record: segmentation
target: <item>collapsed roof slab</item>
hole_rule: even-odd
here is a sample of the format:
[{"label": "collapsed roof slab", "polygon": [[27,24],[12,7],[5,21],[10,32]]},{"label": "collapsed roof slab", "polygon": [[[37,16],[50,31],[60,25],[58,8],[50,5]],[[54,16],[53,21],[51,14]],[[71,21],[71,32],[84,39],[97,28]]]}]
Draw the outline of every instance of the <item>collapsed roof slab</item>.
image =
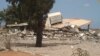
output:
[{"label": "collapsed roof slab", "polygon": [[79,27],[86,25],[90,25],[91,23],[91,21],[90,20],[82,19],[63,19],[63,23],[54,25],[51,26],[54,28],[62,28],[68,25],[75,25]]},{"label": "collapsed roof slab", "polygon": [[84,25],[88,25],[91,24],[91,20],[81,19],[63,19],[63,23],[68,23],[72,25],[76,25],[80,27]]}]

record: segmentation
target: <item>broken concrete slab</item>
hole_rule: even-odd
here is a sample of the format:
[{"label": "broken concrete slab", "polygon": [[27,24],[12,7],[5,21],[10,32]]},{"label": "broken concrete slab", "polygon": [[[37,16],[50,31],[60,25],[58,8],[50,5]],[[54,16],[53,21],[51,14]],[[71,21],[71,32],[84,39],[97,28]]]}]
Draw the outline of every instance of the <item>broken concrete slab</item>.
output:
[{"label": "broken concrete slab", "polygon": [[52,13],[49,13],[48,16],[45,26],[47,27],[45,28],[61,28],[71,25],[75,25],[79,27],[86,25],[90,25],[91,24],[91,20],[88,20],[80,18],[68,18],[64,19],[61,13],[62,12],[56,12]]}]

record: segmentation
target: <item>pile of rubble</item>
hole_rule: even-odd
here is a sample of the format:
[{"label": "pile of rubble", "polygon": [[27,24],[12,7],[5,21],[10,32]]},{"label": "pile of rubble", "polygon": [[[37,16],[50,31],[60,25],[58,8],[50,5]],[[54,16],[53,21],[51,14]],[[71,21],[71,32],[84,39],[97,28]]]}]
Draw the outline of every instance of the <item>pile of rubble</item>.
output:
[{"label": "pile of rubble", "polygon": [[89,52],[86,50],[80,49],[82,48],[78,48],[74,50],[72,55],[70,56],[90,56]]},{"label": "pile of rubble", "polygon": [[[43,33],[43,39],[54,39],[65,40],[71,38],[69,39],[82,40],[95,40],[93,39],[98,40],[100,39],[100,29],[97,30],[93,29],[92,29],[87,30],[85,29],[86,30],[78,28],[77,26],[71,25],[72,26],[68,26],[63,28],[51,29],[47,30],[49,29],[45,29]],[[11,31],[7,32],[10,33],[8,34],[12,36],[13,35],[16,37],[20,37],[28,39],[30,36],[30,39],[35,39],[36,38],[36,34],[35,36],[34,32],[25,30],[23,31],[21,33],[21,31],[14,34],[15,33],[11,33]],[[1,36],[1,35],[0,34],[0,36]]]},{"label": "pile of rubble", "polygon": [[[86,30],[88,29],[80,29],[76,27],[73,28],[73,26],[71,27],[67,27],[60,29],[53,30],[49,30],[44,32],[44,38],[57,39],[67,39],[67,38],[81,40],[99,40],[100,38],[100,29],[96,30],[92,29]],[[46,37],[45,38],[45,36],[46,36]]]}]

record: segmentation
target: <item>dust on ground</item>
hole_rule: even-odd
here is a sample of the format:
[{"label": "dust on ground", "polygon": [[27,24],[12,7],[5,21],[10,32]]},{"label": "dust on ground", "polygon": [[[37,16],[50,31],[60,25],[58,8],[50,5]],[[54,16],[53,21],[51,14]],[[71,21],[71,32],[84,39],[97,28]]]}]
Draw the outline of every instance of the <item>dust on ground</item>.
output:
[{"label": "dust on ground", "polygon": [[21,43],[19,44],[20,43],[16,43],[16,45],[12,47],[13,50],[18,51],[22,51],[34,54],[40,54],[44,56],[71,56],[72,55],[72,51],[73,51],[77,48],[81,48],[88,51],[90,55],[91,56],[100,56],[100,43],[98,43],[91,41],[93,42],[89,41],[81,41],[83,42],[78,41],[74,41],[62,40],[63,41],[59,40],[49,40],[45,41],[47,40],[43,41],[43,47],[39,48],[35,47],[34,46],[35,41],[31,40],[32,41],[28,40],[22,40],[24,41],[20,40],[22,41],[17,41]]},{"label": "dust on ground", "polygon": [[[74,53],[73,52],[76,48],[80,48],[84,50],[87,50],[89,52],[90,56],[100,56],[100,39],[95,39],[95,36],[94,39],[93,37],[89,36],[89,38],[92,38],[91,40],[78,40],[76,39],[75,41],[76,35],[75,38],[73,36],[74,39],[69,38],[65,39],[43,39],[43,47],[40,48],[36,47],[35,46],[36,39],[31,39],[27,38],[29,39],[25,39],[13,40],[12,43],[12,47],[11,47],[14,51],[18,51],[30,53],[34,55],[34,54],[39,55],[37,54],[44,56],[70,56]],[[86,37],[88,36],[86,35],[85,35]]]}]

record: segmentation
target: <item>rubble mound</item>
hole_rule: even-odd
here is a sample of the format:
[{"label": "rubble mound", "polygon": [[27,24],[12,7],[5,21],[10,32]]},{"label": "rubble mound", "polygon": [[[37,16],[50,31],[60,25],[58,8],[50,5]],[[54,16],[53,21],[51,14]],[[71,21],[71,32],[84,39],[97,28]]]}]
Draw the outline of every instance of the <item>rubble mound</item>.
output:
[{"label": "rubble mound", "polygon": [[70,56],[90,56],[87,50],[84,50],[80,48],[78,48],[74,50],[72,55]]}]

